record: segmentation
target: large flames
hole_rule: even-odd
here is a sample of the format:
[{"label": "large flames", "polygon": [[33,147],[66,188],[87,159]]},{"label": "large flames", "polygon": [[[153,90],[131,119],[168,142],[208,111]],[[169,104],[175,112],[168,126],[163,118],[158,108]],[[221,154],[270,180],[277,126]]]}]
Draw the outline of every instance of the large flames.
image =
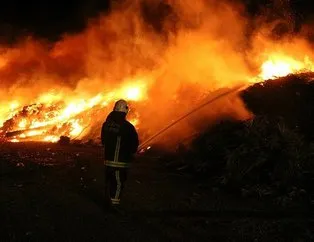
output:
[{"label": "large flames", "polygon": [[[79,138],[83,133],[86,127],[90,125],[94,117],[85,117],[88,111],[105,110],[108,105],[122,97],[127,100],[132,101],[141,101],[145,99],[145,82],[135,80],[124,84],[121,88],[105,93],[100,93],[89,99],[71,99],[66,102],[61,101],[64,96],[48,92],[43,94],[34,103],[36,104],[20,107],[18,101],[12,101],[8,108],[3,108],[4,113],[0,113],[5,117],[10,117],[4,122],[3,123],[2,132],[6,132],[6,136],[10,136],[9,141],[15,142],[31,140],[50,142],[57,142],[61,136],[68,136],[72,138]],[[136,118],[130,120],[135,126],[139,122]]]},{"label": "large flames", "polygon": [[[314,71],[313,55],[309,43],[302,37],[296,37],[275,41],[265,35],[265,27],[256,30],[250,38],[251,46],[246,48],[247,39],[244,34],[247,22],[238,6],[215,3],[210,5],[206,1],[198,0],[196,4],[190,5],[168,1],[174,13],[164,20],[163,31],[157,33],[151,25],[144,21],[140,12],[138,1],[116,10],[109,15],[91,23],[83,33],[65,37],[53,46],[31,39],[26,39],[14,47],[8,48],[4,47],[0,48],[0,126],[0,137],[12,142],[27,141],[36,141],[57,142],[61,136],[68,136],[73,139],[78,139],[98,136],[101,124],[117,99],[123,98],[131,102],[130,120],[137,128],[149,130],[152,134],[184,112],[203,97],[221,88],[232,87],[240,83],[249,85],[255,82],[287,75],[291,73],[307,71]],[[223,109],[217,107],[214,112],[216,116],[221,112],[234,112],[238,107],[226,102],[218,105],[225,105]],[[158,1],[149,1],[153,10]],[[173,22],[173,15],[176,15],[176,26]],[[186,85],[188,92],[181,92]],[[242,109],[240,116],[246,115]]]}]

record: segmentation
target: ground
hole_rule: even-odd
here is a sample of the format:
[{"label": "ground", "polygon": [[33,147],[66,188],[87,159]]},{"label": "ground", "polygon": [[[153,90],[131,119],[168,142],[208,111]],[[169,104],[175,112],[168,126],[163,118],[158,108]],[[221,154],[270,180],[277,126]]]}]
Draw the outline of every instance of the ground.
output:
[{"label": "ground", "polygon": [[157,157],[138,157],[131,170],[122,199],[122,206],[125,212],[120,214],[108,212],[104,207],[102,190],[103,186],[102,151],[100,147],[75,146],[62,146],[57,144],[19,143],[1,145],[0,166],[0,180],[1,184],[0,197],[0,214],[2,222],[0,228],[0,241],[269,241],[314,241],[313,233],[314,221],[308,210],[303,214],[281,213],[268,209],[265,204],[256,200],[245,199],[221,192],[211,185],[177,172],[169,171]]}]

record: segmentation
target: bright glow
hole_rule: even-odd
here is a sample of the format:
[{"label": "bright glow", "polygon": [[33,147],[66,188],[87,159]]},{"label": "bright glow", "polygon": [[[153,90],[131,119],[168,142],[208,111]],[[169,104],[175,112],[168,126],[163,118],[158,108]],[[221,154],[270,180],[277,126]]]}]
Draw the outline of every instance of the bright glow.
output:
[{"label": "bright glow", "polygon": [[10,110],[13,111],[19,107],[20,105],[18,101],[13,101],[10,105]]},{"label": "bright glow", "polygon": [[25,129],[27,125],[27,120],[25,119],[23,119],[19,122],[18,127],[21,129]]},{"label": "bright glow", "polygon": [[[121,87],[106,93],[100,93],[89,98],[70,99],[66,99],[61,103],[62,94],[57,95],[52,92],[43,93],[36,102],[38,105],[28,107],[25,109],[27,113],[17,117],[15,126],[12,129],[12,131],[16,130],[25,131],[10,140],[12,142],[19,142],[23,140],[31,141],[32,140],[48,142],[57,142],[60,136],[65,135],[71,138],[76,138],[80,136],[84,130],[89,124],[91,117],[85,116],[84,113],[98,105],[103,108],[109,105],[113,105],[116,100],[122,98],[135,101],[141,101],[145,95],[146,90],[141,82],[137,81],[131,85],[129,80],[126,84]],[[8,112],[13,118],[13,110],[19,107],[19,103],[15,101],[9,104]],[[131,122],[136,126],[139,124],[139,120],[134,118]]]},{"label": "bright glow", "polygon": [[131,100],[138,100],[140,97],[141,93],[140,88],[136,87],[133,87],[129,88],[126,92],[126,99]]},{"label": "bright glow", "polygon": [[54,143],[58,141],[59,139],[59,137],[51,135],[47,135],[49,136],[45,136],[43,140],[43,141],[47,142],[51,142]]},{"label": "bright glow", "polygon": [[18,143],[20,141],[17,139],[11,139],[10,142],[14,143]]},{"label": "bright glow", "polygon": [[38,98],[38,102],[41,103],[51,103],[62,100],[63,95],[61,93],[57,94],[53,91],[51,92],[45,93],[43,94]]},{"label": "bright glow", "polygon": [[304,71],[314,71],[314,66],[312,62],[307,58],[309,57],[305,57],[303,61],[296,60],[291,57],[282,55],[271,55],[268,60],[263,63],[261,67],[261,72],[260,76],[263,80],[272,79],[285,76],[294,73],[296,73]]},{"label": "bright glow", "polygon": [[31,136],[35,136],[40,135],[44,132],[43,131],[37,130],[31,130],[33,131],[29,131],[24,134],[28,137]]},{"label": "bright glow", "polygon": [[70,121],[71,125],[71,131],[70,133],[71,137],[76,136],[77,136],[83,131],[83,127],[79,124],[79,120],[72,120],[74,121]]}]

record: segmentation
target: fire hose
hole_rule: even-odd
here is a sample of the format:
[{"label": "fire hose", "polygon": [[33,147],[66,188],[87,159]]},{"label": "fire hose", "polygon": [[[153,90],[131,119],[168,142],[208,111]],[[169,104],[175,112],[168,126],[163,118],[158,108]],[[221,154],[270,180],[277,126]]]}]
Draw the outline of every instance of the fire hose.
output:
[{"label": "fire hose", "polygon": [[212,98],[204,103],[201,104],[191,110],[179,118],[168,125],[152,136],[140,144],[138,151],[141,151],[144,147],[149,145],[150,142],[154,140],[162,134],[189,116],[194,113],[198,111],[208,105],[214,102],[219,99],[229,95],[233,93],[238,92],[246,88],[249,85],[245,84],[247,85],[241,85],[227,91],[213,98]]}]

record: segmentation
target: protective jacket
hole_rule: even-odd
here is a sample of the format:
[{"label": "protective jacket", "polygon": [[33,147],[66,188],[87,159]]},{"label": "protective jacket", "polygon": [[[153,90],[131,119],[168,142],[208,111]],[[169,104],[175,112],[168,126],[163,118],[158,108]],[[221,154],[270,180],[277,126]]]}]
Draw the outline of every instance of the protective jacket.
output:
[{"label": "protective jacket", "polygon": [[102,143],[104,147],[105,157],[105,165],[112,167],[119,167],[121,168],[128,167],[133,158],[133,156],[137,151],[139,143],[138,135],[134,127],[131,123],[126,120],[126,114],[122,112],[112,111],[108,116],[106,120],[103,124],[101,132],[101,137]]}]

